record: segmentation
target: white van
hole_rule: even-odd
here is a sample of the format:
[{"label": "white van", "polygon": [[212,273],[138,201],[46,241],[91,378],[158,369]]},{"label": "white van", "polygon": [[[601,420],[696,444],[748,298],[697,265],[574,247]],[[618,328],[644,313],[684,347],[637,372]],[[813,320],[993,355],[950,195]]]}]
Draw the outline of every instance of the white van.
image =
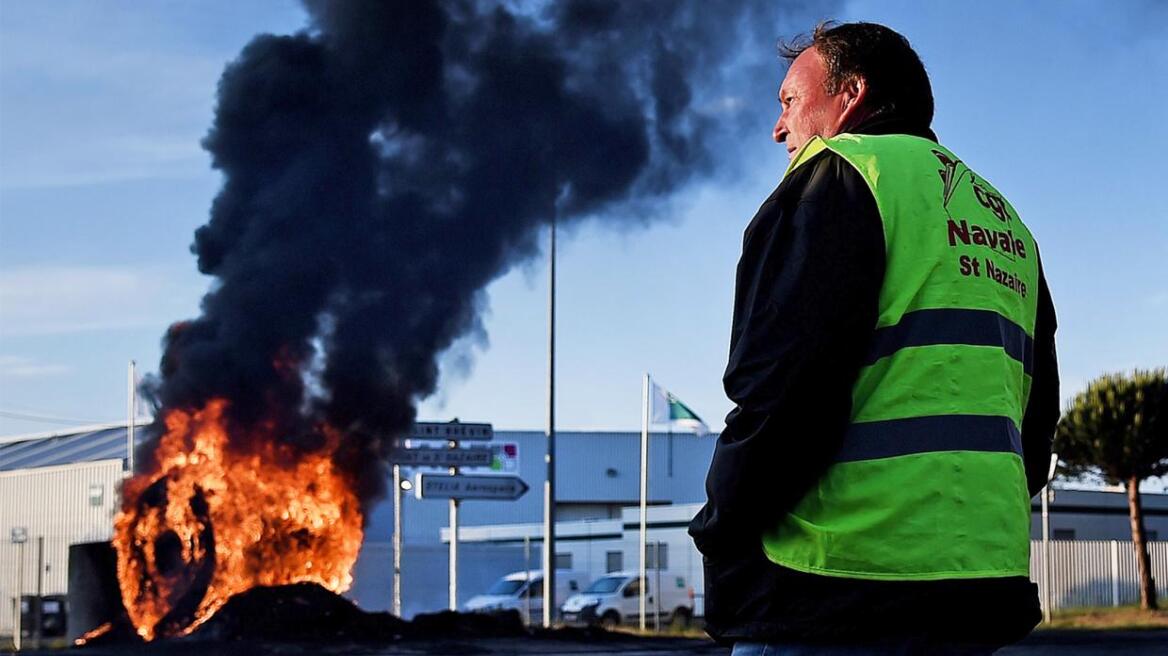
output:
[{"label": "white van", "polygon": [[[637,571],[614,572],[597,579],[584,591],[569,598],[561,608],[561,619],[569,624],[598,624],[611,628],[623,623],[638,623],[640,589]],[[660,622],[662,626],[675,622],[687,627],[694,612],[694,593],[683,576],[673,573],[649,571],[646,593],[646,617],[648,626],[653,626],[655,613],[660,612]],[[661,588],[658,592],[653,589],[659,579]]]},{"label": "white van", "polygon": [[[526,613],[528,623],[538,623],[542,621],[543,604],[543,570],[531,570],[510,573],[498,580],[483,594],[475,596],[464,604],[463,610],[471,612],[490,612],[508,610],[518,610],[522,616]],[[587,576],[580,572],[565,570],[557,570],[555,599],[557,603],[584,589],[588,581]]]}]

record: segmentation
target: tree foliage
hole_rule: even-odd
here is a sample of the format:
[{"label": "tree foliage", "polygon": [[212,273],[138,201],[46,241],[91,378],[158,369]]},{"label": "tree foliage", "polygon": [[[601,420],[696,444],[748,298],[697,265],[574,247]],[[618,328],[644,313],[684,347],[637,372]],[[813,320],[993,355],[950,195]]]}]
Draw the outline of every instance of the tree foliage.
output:
[{"label": "tree foliage", "polygon": [[1099,472],[1110,484],[1124,484],[1127,491],[1133,546],[1137,560],[1141,607],[1149,610],[1157,608],[1157,598],[1146,537],[1139,488],[1140,480],[1168,473],[1168,378],[1163,368],[1150,371],[1136,371],[1130,376],[1119,374],[1105,375],[1091,382],[1085,391],[1077,395],[1059,422],[1054,447],[1069,474]]},{"label": "tree foliage", "polygon": [[1137,370],[1130,375],[1109,373],[1089,383],[1086,390],[1077,395],[1064,413],[1057,430],[1055,448],[1067,474],[1075,475],[1097,471],[1111,484],[1126,484],[1133,479],[1139,480],[1168,474],[1168,376],[1164,367],[1148,371]]}]

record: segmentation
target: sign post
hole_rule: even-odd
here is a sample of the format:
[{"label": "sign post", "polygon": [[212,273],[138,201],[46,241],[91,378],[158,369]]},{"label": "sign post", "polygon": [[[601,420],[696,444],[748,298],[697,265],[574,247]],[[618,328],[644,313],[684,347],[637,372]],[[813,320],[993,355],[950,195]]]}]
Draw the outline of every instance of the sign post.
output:
[{"label": "sign post", "polygon": [[[450,539],[449,564],[449,607],[451,611],[457,611],[457,571],[459,516],[459,498],[451,497],[449,501],[450,525],[451,534]],[[459,443],[457,440],[452,440],[447,444],[451,451],[457,451]],[[457,476],[459,470],[457,465],[449,467],[450,476]]]},{"label": "sign post", "polygon": [[[401,575],[400,570],[402,545],[401,536],[401,466],[448,468],[449,475],[444,478],[459,479],[460,467],[491,466],[494,455],[492,449],[481,447],[459,448],[462,441],[490,441],[494,434],[492,425],[488,423],[463,423],[456,420],[449,422],[416,422],[408,436],[414,440],[445,440],[446,448],[419,447],[411,448],[395,444],[389,460],[393,463],[395,504],[394,555],[394,611],[400,618],[401,606],[400,597]],[[459,505],[462,498],[481,498],[473,496],[466,497],[454,494],[423,494],[423,476],[419,473],[417,498],[437,496],[448,499],[450,532],[448,609],[457,612]]]},{"label": "sign post", "polygon": [[393,539],[393,571],[392,594],[392,611],[394,615],[400,618],[402,614],[401,601],[401,583],[402,529],[403,525],[402,516],[402,482],[400,465],[395,463],[392,467],[393,477],[393,508],[394,516]]}]

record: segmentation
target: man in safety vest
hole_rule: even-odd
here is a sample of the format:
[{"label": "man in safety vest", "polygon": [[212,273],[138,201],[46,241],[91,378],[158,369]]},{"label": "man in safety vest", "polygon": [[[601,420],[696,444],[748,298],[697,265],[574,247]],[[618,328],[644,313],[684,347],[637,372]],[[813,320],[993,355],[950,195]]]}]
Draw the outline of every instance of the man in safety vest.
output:
[{"label": "man in safety vest", "polygon": [[717,444],[706,482],[708,501],[689,528],[706,561],[705,614],[710,635],[735,646],[734,654],[767,654],[985,653],[1026,636],[1041,617],[1036,588],[1029,580],[1030,499],[1044,486],[1059,409],[1054,312],[1034,239],[1013,206],[987,179],[938,142],[932,130],[933,98],[926,70],[904,37],[879,24],[820,25],[807,42],[785,52],[791,64],[778,94],[783,110],[772,135],[791,155],[787,173],[744,231],[725,388],[736,405]]}]

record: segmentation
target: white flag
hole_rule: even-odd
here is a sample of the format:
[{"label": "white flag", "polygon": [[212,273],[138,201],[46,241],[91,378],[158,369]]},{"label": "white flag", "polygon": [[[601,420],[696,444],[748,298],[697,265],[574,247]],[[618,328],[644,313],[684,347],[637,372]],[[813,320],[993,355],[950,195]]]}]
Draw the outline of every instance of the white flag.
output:
[{"label": "white flag", "polygon": [[650,404],[651,409],[650,416],[651,424],[668,424],[670,428],[693,432],[699,435],[709,434],[709,428],[700,417],[674,395],[655,383],[651,383]]}]

